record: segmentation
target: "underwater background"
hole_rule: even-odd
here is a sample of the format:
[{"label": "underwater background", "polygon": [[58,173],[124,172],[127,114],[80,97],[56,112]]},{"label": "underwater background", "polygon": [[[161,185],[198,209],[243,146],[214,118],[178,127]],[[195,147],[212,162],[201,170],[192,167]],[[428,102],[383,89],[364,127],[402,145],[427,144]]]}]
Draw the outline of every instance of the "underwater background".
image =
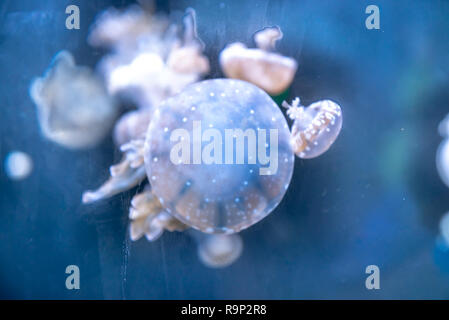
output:
[{"label": "underwater background", "polygon": [[[108,175],[108,166],[121,158],[109,135],[99,147],[83,151],[69,151],[41,137],[35,107],[28,94],[30,82],[45,71],[53,56],[62,49],[71,51],[79,64],[93,67],[104,52],[89,46],[86,41],[89,29],[97,14],[110,6],[125,7],[133,1],[81,0],[61,1],[1,0],[0,8],[0,159],[4,160],[11,150],[26,151],[34,161],[33,173],[23,181],[9,180],[2,165],[0,175],[0,297],[16,299],[401,299],[449,299],[449,250],[439,242],[439,220],[449,209],[449,188],[444,185],[437,173],[435,155],[441,140],[437,126],[449,111],[449,1],[269,1],[156,1],[158,11],[180,15],[189,6],[196,10],[199,37],[204,41],[211,64],[210,78],[223,77],[216,58],[226,44],[237,41],[253,46],[253,33],[268,25],[280,25],[285,36],[277,45],[278,51],[297,60],[299,67],[289,93],[289,99],[299,96],[305,105],[323,98],[335,100],[342,106],[344,121],[340,136],[327,153],[313,160],[296,159],[292,181],[282,202],[268,217],[240,234],[244,241],[244,253],[235,263],[224,269],[208,269],[198,260],[195,241],[185,233],[167,232],[156,242],[129,241],[127,213],[130,201],[137,189],[91,205],[81,204],[81,194],[87,187],[99,185]],[[67,30],[65,8],[71,4],[79,5],[81,16],[81,30]],[[66,290],[66,265],[77,265],[80,269],[81,290]],[[367,30],[365,9],[370,3],[380,7],[380,30]],[[372,264],[380,267],[380,290],[367,290],[365,267]]]}]

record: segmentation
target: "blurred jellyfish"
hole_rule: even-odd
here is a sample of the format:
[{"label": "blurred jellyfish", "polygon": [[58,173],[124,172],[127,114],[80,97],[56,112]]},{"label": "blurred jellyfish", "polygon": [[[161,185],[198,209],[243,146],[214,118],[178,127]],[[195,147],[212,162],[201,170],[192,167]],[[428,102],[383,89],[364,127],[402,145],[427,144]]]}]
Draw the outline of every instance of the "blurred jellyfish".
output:
[{"label": "blurred jellyfish", "polygon": [[198,255],[202,263],[206,266],[212,268],[223,268],[228,266],[235,262],[240,257],[243,250],[243,242],[239,234],[226,235],[218,234],[209,235],[196,233],[196,238],[198,242]]},{"label": "blurred jellyfish", "polygon": [[318,156],[327,151],[334,142],[339,134],[342,126],[342,113],[339,105],[332,101],[328,100],[323,100],[312,104],[306,108],[300,105],[300,101],[297,97],[290,105],[284,101],[283,106],[288,109],[287,114],[294,121],[291,134],[292,136],[291,141],[293,150],[298,157],[303,158],[313,158]]},{"label": "blurred jellyfish", "polygon": [[139,49],[140,44],[139,39],[143,39],[147,41],[153,40],[155,46],[159,44],[159,39],[170,23],[165,17],[153,15],[153,14],[144,10],[139,6],[133,5],[124,10],[119,10],[113,7],[106,10],[99,14],[96,20],[90,29],[88,41],[92,46],[105,47],[118,52],[134,52]]},{"label": "blurred jellyfish", "polygon": [[440,144],[437,151],[436,158],[436,164],[439,175],[443,182],[449,187],[449,115],[443,119],[439,125],[438,130],[440,134],[444,139]]},{"label": "blurred jellyfish", "polygon": [[[187,225],[206,233],[235,233],[247,228],[256,223],[272,212],[282,199],[289,185],[293,171],[294,155],[290,147],[290,134],[286,120],[279,108],[267,93],[254,85],[244,81],[229,79],[213,79],[192,84],[180,94],[165,101],[156,111],[148,129],[144,155],[147,172],[153,192],[169,213]],[[189,146],[188,159],[177,148],[185,145]],[[204,150],[197,149],[194,141],[204,141]],[[192,137],[177,136],[181,133],[191,133]],[[208,161],[209,154],[214,154]]]},{"label": "blurred jellyfish", "polygon": [[136,140],[145,138],[146,132],[151,119],[152,110],[146,109],[141,109],[143,110],[131,111],[126,113],[119,119],[115,125],[113,134],[113,138],[116,145],[120,146],[129,142],[132,140]]},{"label": "blurred jellyfish", "polygon": [[449,213],[447,213],[441,218],[439,226],[440,230],[440,234],[445,244],[446,248],[449,248]]},{"label": "blurred jellyfish", "polygon": [[95,77],[89,68],[76,66],[72,55],[66,51],[60,51],[55,57],[49,69],[44,76],[33,81],[30,88],[30,95],[37,107],[38,119],[43,135],[50,140],[65,147],[73,149],[90,147],[98,143],[108,132],[117,114],[117,106],[104,89],[101,81]]},{"label": "blurred jellyfish", "polygon": [[164,230],[173,231],[181,231],[186,230],[187,226],[178,221],[166,212],[158,200],[151,192],[148,185],[145,191],[133,197],[129,213],[129,217],[131,221],[130,226],[130,236],[131,240],[136,241],[144,235],[150,241],[157,240],[162,234]]},{"label": "blurred jellyfish", "polygon": [[179,36],[178,25],[170,24],[168,18],[161,16],[155,16],[142,10],[138,7],[132,7],[122,12],[112,9],[107,11],[99,17],[90,34],[89,40],[92,45],[112,47],[113,51],[102,60],[100,69],[104,75],[108,91],[112,94],[119,94],[132,101],[140,108],[148,108],[159,105],[166,98],[179,92],[187,85],[197,81],[205,74],[209,72],[209,60],[202,54],[204,47],[196,32],[195,11],[192,9],[188,9],[184,18],[184,33]]},{"label": "blurred jellyfish", "polygon": [[282,38],[282,33],[279,27],[267,27],[255,34],[254,39],[258,48],[256,49],[250,49],[240,42],[229,44],[220,54],[219,59],[220,65],[225,75],[230,78],[234,78],[244,80],[252,83],[260,87],[271,95],[278,95],[284,92],[290,85],[293,79],[297,69],[297,62],[292,58],[283,56],[274,52],[276,41]]},{"label": "blurred jellyfish", "polygon": [[12,151],[6,156],[5,163],[5,170],[8,177],[13,180],[20,180],[24,179],[29,176],[32,171],[33,167],[33,163],[31,157],[27,154],[23,152],[19,151]]},{"label": "blurred jellyfish", "polygon": [[449,137],[449,114],[439,123],[438,130],[439,134],[443,137]]}]

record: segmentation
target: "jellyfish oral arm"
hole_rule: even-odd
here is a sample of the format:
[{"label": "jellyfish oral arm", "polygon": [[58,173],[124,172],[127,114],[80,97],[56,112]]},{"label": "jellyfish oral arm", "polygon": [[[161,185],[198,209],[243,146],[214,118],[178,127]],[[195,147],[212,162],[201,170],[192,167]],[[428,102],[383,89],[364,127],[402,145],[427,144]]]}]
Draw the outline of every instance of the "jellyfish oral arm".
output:
[{"label": "jellyfish oral arm", "polygon": [[155,241],[163,234],[164,230],[173,231],[183,231],[188,227],[166,212],[159,201],[157,197],[154,196],[148,184],[144,191],[134,196],[131,202],[131,206],[129,212],[129,217],[131,221],[130,228],[130,239],[134,241],[140,239],[144,234],[148,241]]},{"label": "jellyfish oral arm", "polygon": [[111,176],[101,187],[94,191],[87,191],[83,193],[82,200],[83,203],[89,203],[110,197],[124,191],[136,186],[146,178],[146,174],[144,166],[143,154],[144,144],[144,140],[134,140],[121,146],[121,151],[125,153],[123,160],[118,164],[110,167],[110,172]]},{"label": "jellyfish oral arm", "polygon": [[136,169],[131,168],[127,166],[126,170],[122,171],[119,175],[113,176],[104,183],[101,187],[94,191],[87,191],[83,193],[82,200],[83,203],[90,203],[111,197],[117,194],[127,190],[137,185],[145,179],[146,175],[145,170],[143,166]]}]

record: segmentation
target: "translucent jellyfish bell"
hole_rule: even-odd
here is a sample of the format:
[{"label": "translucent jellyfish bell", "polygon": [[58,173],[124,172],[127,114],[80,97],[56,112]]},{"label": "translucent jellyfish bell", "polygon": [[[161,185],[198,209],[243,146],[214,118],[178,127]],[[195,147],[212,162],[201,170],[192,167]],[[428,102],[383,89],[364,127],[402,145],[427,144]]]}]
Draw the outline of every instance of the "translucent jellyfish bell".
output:
[{"label": "translucent jellyfish bell", "polygon": [[228,79],[214,79],[191,84],[178,95],[168,99],[156,109],[149,127],[145,144],[144,159],[148,178],[153,192],[167,211],[183,223],[206,233],[231,233],[240,231],[256,223],[269,214],[279,204],[289,185],[293,171],[294,155],[290,146],[290,134],[286,120],[277,105],[263,90],[245,81]]},{"label": "translucent jellyfish bell", "polygon": [[327,151],[334,142],[339,134],[342,126],[342,113],[339,105],[330,100],[324,100],[316,102],[307,107],[301,106],[299,98],[296,98],[290,105],[284,101],[283,106],[288,108],[287,114],[294,121],[292,129],[292,135],[291,142],[294,152],[298,157],[307,159],[316,157]]}]

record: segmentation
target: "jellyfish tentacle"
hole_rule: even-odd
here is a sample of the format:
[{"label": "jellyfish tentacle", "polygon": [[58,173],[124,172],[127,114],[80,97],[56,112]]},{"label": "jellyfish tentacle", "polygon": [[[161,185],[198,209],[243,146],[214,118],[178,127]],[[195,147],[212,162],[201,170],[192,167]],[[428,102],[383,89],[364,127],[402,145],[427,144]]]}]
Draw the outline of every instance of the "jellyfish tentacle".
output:
[{"label": "jellyfish tentacle", "polygon": [[129,217],[131,221],[130,228],[130,237],[134,242],[144,236],[146,237],[148,241],[155,241],[163,234],[164,230],[173,231],[183,231],[188,227],[165,211],[158,199],[151,191],[151,190],[148,184],[144,191],[134,196],[131,202],[131,206],[129,212]]},{"label": "jellyfish tentacle", "polygon": [[121,146],[121,150],[124,154],[122,161],[119,163],[110,167],[110,178],[101,186],[97,190],[84,192],[82,198],[82,203],[89,203],[114,196],[119,193],[130,189],[142,182],[146,176],[143,157],[144,149],[144,140],[132,140],[132,141]]}]

